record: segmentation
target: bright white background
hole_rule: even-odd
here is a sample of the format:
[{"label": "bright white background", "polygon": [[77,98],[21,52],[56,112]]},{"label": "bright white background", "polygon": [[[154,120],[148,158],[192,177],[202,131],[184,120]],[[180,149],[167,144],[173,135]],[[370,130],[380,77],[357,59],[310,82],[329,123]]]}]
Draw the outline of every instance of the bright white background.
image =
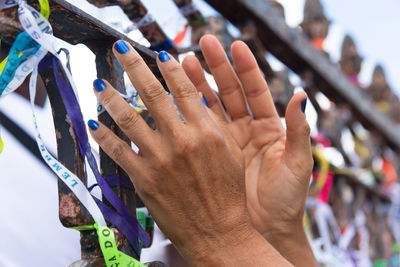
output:
[{"label": "bright white background", "polygon": [[[56,177],[18,143],[8,132],[0,127],[2,138],[5,144],[4,152],[0,156],[0,235],[0,267],[5,266],[19,267],[26,266],[36,266],[49,267],[66,266],[80,258],[79,232],[62,227],[58,219],[58,205]],[[361,53],[365,58],[361,80],[365,85],[369,83],[372,70],[376,62],[383,63],[394,88],[399,90],[400,78],[400,59],[397,49],[400,45],[400,38],[396,31],[400,25],[397,13],[400,9],[400,2],[396,0],[367,1],[359,0],[324,0],[325,8],[333,24],[325,47],[335,61],[339,58],[341,43],[346,32],[352,33]],[[85,119],[96,118],[96,101],[92,91],[92,81],[96,78],[94,56],[84,45],[70,46],[73,76],[76,81]],[[186,23],[170,0],[146,0],[144,2],[172,39]],[[29,103],[17,95],[13,94],[0,99],[0,110],[8,115],[33,136],[33,128]],[[42,109],[38,109],[39,124],[47,146],[52,151],[56,151],[55,139],[49,103]],[[83,0],[70,0],[75,4],[104,21],[109,22],[114,18],[119,17],[125,26],[130,24],[115,7],[100,11],[93,7]],[[287,23],[294,28],[301,22],[304,0],[279,0],[286,8]],[[151,251],[144,250],[143,261],[160,259],[164,257],[160,249],[156,248]],[[201,1],[196,2],[206,16],[216,13]],[[131,37],[146,44],[139,33],[131,33]]]}]

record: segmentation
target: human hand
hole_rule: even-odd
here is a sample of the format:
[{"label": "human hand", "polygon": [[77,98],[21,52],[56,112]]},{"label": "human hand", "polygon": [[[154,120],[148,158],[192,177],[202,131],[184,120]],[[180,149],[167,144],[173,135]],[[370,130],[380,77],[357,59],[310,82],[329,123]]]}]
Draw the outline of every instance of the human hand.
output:
[{"label": "human hand", "polygon": [[[165,52],[160,52],[157,63],[184,120],[180,119],[173,104],[164,89],[135,50],[127,43],[120,41],[114,45],[114,53],[154,119],[158,129],[154,131],[149,128],[142,118],[112,87],[109,83],[98,79],[94,82],[95,92],[98,99],[121,129],[140,149],[140,153],[136,154],[129,145],[121,140],[102,124],[89,120],[90,131],[93,137],[110,157],[125,170],[130,177],[137,192],[144,202],[162,231],[166,234],[178,249],[193,265],[212,266],[228,266],[242,263],[247,266],[251,263],[257,264],[256,257],[279,264],[286,264],[284,259],[254,230],[248,220],[245,195],[244,170],[244,162],[241,152],[225,126],[210,117],[195,88],[179,64]],[[245,261],[242,247],[250,250],[245,252],[252,258],[252,262]],[[259,253],[265,255],[260,258]]]},{"label": "human hand", "polygon": [[212,91],[205,79],[203,71],[197,59],[192,56],[186,57],[182,65],[185,71],[197,89],[204,95],[209,107],[221,123],[225,123],[241,150],[245,159],[247,204],[251,220],[255,228],[276,248],[285,256],[288,251],[288,246],[280,249],[284,240],[290,240],[291,248],[296,237],[308,244],[304,233],[302,221],[311,172],[313,164],[310,142],[310,130],[304,112],[306,96],[304,92],[295,94],[288,105],[285,118],[287,127],[286,132],[275,108],[268,86],[259,69],[255,59],[248,47],[241,41],[235,42],[231,48],[232,57],[236,68],[237,75],[229,62],[224,50],[215,37],[207,35],[200,40],[200,46],[210,70],[217,84],[220,96],[230,118],[228,120],[218,96]]}]

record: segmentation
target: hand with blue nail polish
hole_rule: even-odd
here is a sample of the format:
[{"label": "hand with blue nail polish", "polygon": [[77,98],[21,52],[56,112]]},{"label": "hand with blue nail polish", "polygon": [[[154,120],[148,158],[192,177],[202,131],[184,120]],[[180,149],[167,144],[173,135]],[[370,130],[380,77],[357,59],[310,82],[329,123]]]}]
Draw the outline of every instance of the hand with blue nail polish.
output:
[{"label": "hand with blue nail polish", "polygon": [[134,48],[123,41],[118,41],[114,46],[114,54],[131,81],[154,120],[157,129],[151,129],[141,117],[106,80],[98,79],[93,82],[94,92],[99,102],[129,139],[139,148],[140,153],[135,153],[129,144],[122,140],[103,124],[92,120],[88,122],[91,134],[105,152],[120,166],[124,169],[131,179],[137,192],[151,213],[158,225],[192,266],[267,266],[291,266],[264,238],[251,224],[246,206],[244,158],[228,128],[211,117],[206,106],[208,99],[203,100],[179,63],[164,50],[158,54],[157,65],[174,99],[176,107],[163,87]]},{"label": "hand with blue nail polish", "polygon": [[223,121],[236,141],[245,159],[246,173],[246,189],[247,205],[251,220],[254,226],[283,256],[296,266],[317,266],[303,228],[303,217],[308,189],[313,163],[310,141],[310,128],[307,123],[305,113],[307,95],[303,92],[297,93],[293,97],[287,107],[285,118],[286,122],[286,131],[276,110],[266,82],[258,67],[256,60],[245,43],[238,41],[231,46],[231,53],[236,69],[232,67],[224,50],[216,38],[210,35],[205,35],[200,42],[201,50],[218,87],[220,98],[213,92],[205,79],[203,70],[198,60],[193,56],[186,57],[182,64],[191,81],[204,96],[217,121]]}]

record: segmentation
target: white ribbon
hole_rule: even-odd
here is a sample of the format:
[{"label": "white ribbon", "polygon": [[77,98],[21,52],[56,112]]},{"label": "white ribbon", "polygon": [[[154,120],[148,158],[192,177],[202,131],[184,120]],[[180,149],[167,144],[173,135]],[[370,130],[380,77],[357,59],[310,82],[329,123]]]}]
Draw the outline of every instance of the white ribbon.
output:
[{"label": "white ribbon", "polygon": [[[60,179],[67,185],[89,212],[97,223],[101,226],[106,227],[106,223],[102,213],[87,188],[79,178],[53,157],[51,155],[46,148],[42,140],[38,126],[35,111],[34,101],[36,93],[36,84],[38,72],[38,65],[41,59],[45,56],[47,51],[51,53],[59,59],[59,55],[53,45],[57,39],[48,31],[42,32],[35,19],[36,16],[40,16],[40,20],[47,21],[40,13],[34,10],[22,0],[0,0],[0,8],[5,8],[17,5],[19,5],[18,13],[19,19],[24,29],[34,40],[38,42],[41,46],[37,54],[32,56],[28,59],[30,66],[34,65],[29,85],[30,97],[33,119],[36,134],[35,137],[37,143],[41,154],[44,160]],[[68,69],[62,64],[61,64],[75,92],[76,92],[76,87],[73,82],[72,77]],[[14,80],[10,83],[18,84]]]},{"label": "white ribbon", "polygon": [[[19,86],[23,83],[26,78],[33,70],[33,69],[47,53],[47,50],[43,49],[39,49],[36,54],[32,55],[26,60],[17,68],[13,79],[7,86],[3,92],[2,97],[14,91],[19,88]],[[26,6],[33,15],[34,13],[34,19],[37,25],[40,25],[39,29],[42,31],[49,33],[47,34],[52,34],[52,28],[50,24],[40,13],[30,6]],[[11,7],[17,5],[17,1],[11,0],[0,1],[0,10],[3,6],[6,8]]]}]

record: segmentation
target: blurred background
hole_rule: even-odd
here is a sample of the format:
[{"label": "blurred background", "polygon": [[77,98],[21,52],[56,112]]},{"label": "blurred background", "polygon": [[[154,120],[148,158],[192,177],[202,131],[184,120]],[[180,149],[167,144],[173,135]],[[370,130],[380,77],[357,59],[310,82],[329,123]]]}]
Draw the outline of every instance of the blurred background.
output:
[{"label": "blurred background", "polygon": [[[282,118],[289,99],[296,91],[305,90],[309,96],[306,114],[312,130],[313,153],[315,164],[304,223],[318,261],[324,266],[400,266],[400,187],[398,183],[400,138],[397,134],[400,122],[400,55],[397,50],[400,45],[400,37],[395,31],[400,25],[398,14],[400,2],[396,0],[369,1],[355,0],[253,0],[244,13],[231,11],[239,1],[235,1],[222,7],[220,1],[156,0],[131,1],[143,4],[143,14],[152,14],[155,22],[138,27],[141,18],[132,19],[124,6],[117,6],[114,1],[67,0],[72,4],[144,46],[157,50],[157,42],[164,37],[171,51],[181,60],[190,53],[202,58],[196,43],[205,32],[215,34],[227,49],[235,39],[242,39],[251,47],[268,82],[277,108]],[[35,135],[25,83],[17,92],[0,98],[0,134],[5,148],[0,154],[0,213],[2,217],[0,224],[0,266],[67,266],[81,258],[80,232],[65,228],[59,218],[59,200],[56,177],[32,151],[36,147],[27,141]],[[78,95],[85,120],[97,118],[97,104],[92,89],[92,82],[97,77],[95,55],[89,45],[59,43],[70,51],[71,72],[78,89]],[[187,266],[164,236],[155,227],[152,247],[142,250],[141,262],[160,260],[174,266]],[[57,155],[57,142],[50,103],[43,89],[36,100],[39,126],[47,147],[53,155]],[[9,45],[5,41],[1,47],[0,59],[7,57]],[[88,185],[94,184],[95,180],[89,170]],[[207,78],[214,90],[217,86],[208,73]],[[94,152],[99,153],[97,145],[90,139]],[[151,124],[151,117],[143,110],[143,116]],[[65,33],[74,32],[74,28],[64,28]],[[101,197],[100,191],[95,189],[93,193]]]}]

